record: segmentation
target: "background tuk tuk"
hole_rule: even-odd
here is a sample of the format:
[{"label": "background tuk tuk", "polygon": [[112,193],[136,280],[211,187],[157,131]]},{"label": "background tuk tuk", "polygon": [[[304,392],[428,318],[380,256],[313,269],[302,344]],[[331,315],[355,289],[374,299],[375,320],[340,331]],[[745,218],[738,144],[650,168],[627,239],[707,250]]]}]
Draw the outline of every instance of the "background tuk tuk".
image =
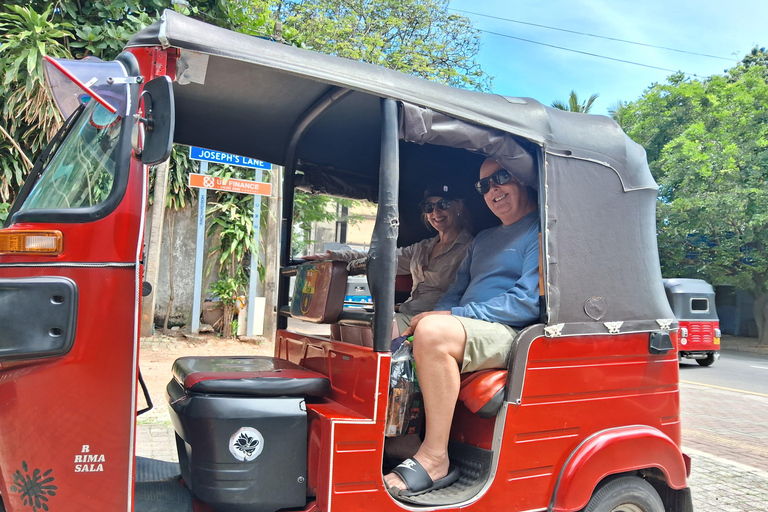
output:
[{"label": "background tuk tuk", "polygon": [[[0,333],[0,402],[0,489],[7,511],[25,510],[30,499],[45,502],[50,510],[268,511],[441,510],[574,511],[578,510],[691,511],[690,459],[682,455],[677,356],[678,327],[664,293],[655,238],[656,187],[641,149],[609,118],[559,111],[532,100],[455,89],[389,70],[234,33],[167,11],[159,21],[134,36],[116,62],[60,63],[67,73],[50,70],[49,79],[62,111],[73,116],[23,188],[0,235],[0,324],[13,327]],[[462,468],[459,483],[404,503],[387,494],[382,477],[395,285],[395,249],[425,237],[417,206],[426,183],[448,175],[471,190],[482,160],[492,155],[538,193],[541,231],[541,321],[519,331],[507,369],[483,373],[463,395],[452,424],[451,460]],[[278,325],[274,357],[182,358],[175,363],[166,392],[179,452],[180,466],[135,457],[139,314],[148,165],[170,149],[171,137],[173,142],[253,157],[284,166]],[[347,270],[334,261],[293,266],[290,257],[293,198],[296,189],[377,202],[378,211],[366,273],[375,311],[343,309]],[[370,344],[290,331],[286,319],[293,318],[366,331]],[[498,223],[478,196],[470,204],[478,230]],[[118,108],[112,113],[95,99],[78,106],[77,80]],[[520,158],[533,158],[535,173],[516,173]],[[298,284],[289,303],[287,286],[292,275]],[[163,105],[163,86],[172,91],[173,102]],[[97,196],[90,177],[101,177]]]},{"label": "background tuk tuk", "polygon": [[663,281],[668,300],[673,312],[679,323],[679,357],[695,359],[700,366],[710,366],[719,358],[721,332],[719,326],[719,320],[716,309],[714,288],[703,279],[671,278]]}]

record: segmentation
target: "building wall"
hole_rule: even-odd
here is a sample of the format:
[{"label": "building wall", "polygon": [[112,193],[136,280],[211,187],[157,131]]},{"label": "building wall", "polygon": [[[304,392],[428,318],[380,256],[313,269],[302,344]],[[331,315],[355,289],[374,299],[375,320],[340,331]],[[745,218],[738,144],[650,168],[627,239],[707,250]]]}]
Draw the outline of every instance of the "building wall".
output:
[{"label": "building wall", "polygon": [[[374,227],[377,210],[377,206],[373,203],[361,202],[361,204],[350,209],[349,214],[350,216],[354,215],[363,217],[361,221],[347,224],[345,245],[353,249],[367,251],[370,246],[370,242]],[[312,228],[313,252],[323,252],[328,249],[338,247],[334,244],[341,242],[337,238],[337,222],[329,222],[321,223],[317,222]]]},{"label": "building wall", "polygon": [[[155,288],[155,325],[162,327],[170,297],[170,239],[169,220],[171,216],[175,217],[173,238],[174,242],[173,254],[174,298],[169,320],[169,326],[190,324],[192,313],[194,290],[194,278],[197,230],[197,203],[177,212],[166,211],[158,274],[158,282]],[[205,261],[203,269],[202,289],[204,297],[211,283],[217,279],[217,266],[215,261],[209,274],[205,273],[209,264]],[[204,255],[208,255],[217,242],[216,237],[205,236]],[[152,227],[152,211],[155,206],[151,206],[147,213],[147,225],[145,231],[145,244],[149,239],[149,234]]]}]

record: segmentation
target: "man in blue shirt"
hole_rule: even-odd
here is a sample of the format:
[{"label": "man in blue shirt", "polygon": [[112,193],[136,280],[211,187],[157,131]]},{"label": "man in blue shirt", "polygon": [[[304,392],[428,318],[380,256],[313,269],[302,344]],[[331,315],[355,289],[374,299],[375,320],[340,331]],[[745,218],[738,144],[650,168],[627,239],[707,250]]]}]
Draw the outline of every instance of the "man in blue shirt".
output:
[{"label": "man in blue shirt", "polygon": [[480,168],[480,179],[475,185],[490,209],[501,220],[502,225],[481,232],[470,245],[467,256],[460,266],[454,283],[436,305],[436,310],[415,316],[404,335],[414,334],[413,349],[425,406],[426,428],[424,440],[415,455],[407,459],[385,477],[385,484],[394,496],[412,496],[451,485],[459,478],[459,469],[450,465],[447,449],[452,419],[460,388],[460,374],[487,368],[505,368],[517,328],[535,323],[539,316],[539,219],[535,192],[519,182],[495,160],[487,159]]}]

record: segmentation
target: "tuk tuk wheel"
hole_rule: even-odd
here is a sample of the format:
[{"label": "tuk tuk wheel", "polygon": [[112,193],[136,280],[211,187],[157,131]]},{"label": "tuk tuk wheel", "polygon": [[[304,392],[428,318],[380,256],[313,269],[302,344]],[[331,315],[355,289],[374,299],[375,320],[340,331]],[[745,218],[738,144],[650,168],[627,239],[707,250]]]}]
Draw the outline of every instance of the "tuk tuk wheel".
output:
[{"label": "tuk tuk wheel", "polygon": [[593,495],[583,512],[664,512],[665,508],[660,497],[652,485],[640,477],[632,476],[623,476],[609,481],[601,486]]},{"label": "tuk tuk wheel", "polygon": [[706,358],[702,359],[696,359],[696,361],[699,365],[704,366],[710,366],[714,363],[716,359],[716,355],[713,353],[709,353]]}]

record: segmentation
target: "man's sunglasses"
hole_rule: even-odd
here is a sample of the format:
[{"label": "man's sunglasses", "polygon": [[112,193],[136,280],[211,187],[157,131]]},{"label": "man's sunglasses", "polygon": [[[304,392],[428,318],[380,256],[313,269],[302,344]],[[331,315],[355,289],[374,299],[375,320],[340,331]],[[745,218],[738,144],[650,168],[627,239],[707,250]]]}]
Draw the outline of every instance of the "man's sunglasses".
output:
[{"label": "man's sunglasses", "polygon": [[422,212],[426,214],[432,213],[436,207],[441,211],[447,210],[451,205],[451,199],[441,199],[435,202],[422,202],[420,205]]},{"label": "man's sunglasses", "polygon": [[491,188],[491,180],[498,185],[503,185],[512,181],[516,181],[508,171],[504,169],[500,169],[491,175],[491,176],[481,179],[475,183],[476,190],[482,195],[487,194]]}]

